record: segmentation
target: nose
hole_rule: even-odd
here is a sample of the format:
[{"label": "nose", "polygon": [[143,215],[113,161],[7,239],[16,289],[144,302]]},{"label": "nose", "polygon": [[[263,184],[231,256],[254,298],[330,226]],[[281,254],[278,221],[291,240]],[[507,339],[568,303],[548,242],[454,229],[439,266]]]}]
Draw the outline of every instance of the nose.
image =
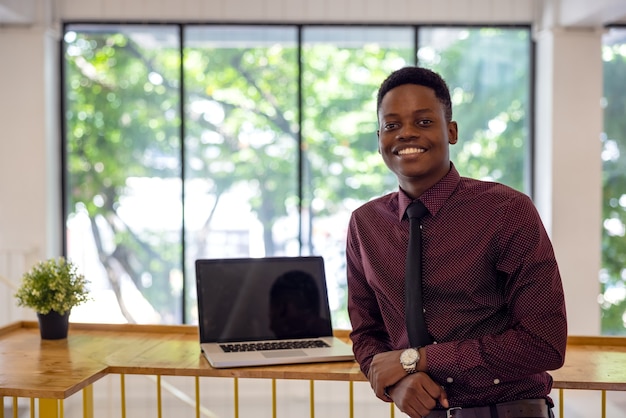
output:
[{"label": "nose", "polygon": [[401,140],[407,140],[413,138],[415,138],[419,136],[419,132],[414,125],[410,124],[403,124],[399,130],[397,132],[396,139]]}]

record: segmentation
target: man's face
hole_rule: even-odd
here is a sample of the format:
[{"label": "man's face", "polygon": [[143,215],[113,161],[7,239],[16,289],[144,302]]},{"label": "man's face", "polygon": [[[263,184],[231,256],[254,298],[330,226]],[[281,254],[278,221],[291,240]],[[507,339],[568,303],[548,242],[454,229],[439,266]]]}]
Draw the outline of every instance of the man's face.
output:
[{"label": "man's face", "polygon": [[446,122],[444,108],[431,88],[413,84],[405,84],[392,89],[383,97],[379,111],[379,150],[387,167],[397,176],[401,188],[415,197],[445,176],[449,170],[449,145],[457,142],[457,129],[456,122]]}]

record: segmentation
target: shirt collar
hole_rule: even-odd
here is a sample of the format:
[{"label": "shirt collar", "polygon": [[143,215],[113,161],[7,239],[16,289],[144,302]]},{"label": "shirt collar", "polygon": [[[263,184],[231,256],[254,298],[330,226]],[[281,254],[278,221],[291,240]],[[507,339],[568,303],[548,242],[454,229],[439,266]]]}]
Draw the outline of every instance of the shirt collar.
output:
[{"label": "shirt collar", "polygon": [[[452,194],[460,182],[460,175],[451,161],[450,164],[450,169],[446,175],[438,182],[422,194],[419,199],[426,207],[431,215],[435,216],[441,208],[445,202]],[[401,188],[399,188],[398,199],[398,216],[400,221],[404,218],[406,209],[413,199],[406,194]]]}]

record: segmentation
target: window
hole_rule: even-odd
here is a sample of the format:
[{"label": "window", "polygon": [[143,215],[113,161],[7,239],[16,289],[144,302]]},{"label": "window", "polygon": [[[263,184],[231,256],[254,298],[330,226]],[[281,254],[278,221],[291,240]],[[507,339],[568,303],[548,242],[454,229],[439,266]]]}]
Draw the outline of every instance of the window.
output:
[{"label": "window", "polygon": [[77,313],[83,320],[100,322],[176,323],[181,321],[182,263],[181,244],[182,207],[181,192],[182,183],[180,90],[181,74],[178,27],[157,26],[82,26],[68,27],[65,35],[65,58],[64,65],[66,174],[65,197],[67,203],[66,232],[67,256],[81,266],[93,289],[95,300]]},{"label": "window", "polygon": [[531,43],[529,28],[314,25],[66,25],[64,35],[64,111],[66,254],[81,266],[96,290],[94,302],[77,308],[73,315],[83,322],[196,323],[194,261],[199,258],[316,254],[325,258],[334,326],[348,329],[344,251],[346,228],[351,211],[366,201],[398,188],[395,180],[383,164],[377,151],[376,89],[390,71],[416,62],[440,72],[448,81],[453,95],[454,117],[460,124],[460,141],[452,149],[452,158],[462,175],[500,181],[530,194],[530,140]]},{"label": "window", "polygon": [[603,39],[604,119],[604,127],[602,156],[603,166],[603,194],[602,267],[600,277],[602,292],[599,298],[602,310],[601,321],[602,334],[626,335],[626,242],[624,238],[626,231],[626,122],[625,116],[626,110],[626,27],[608,29]]}]

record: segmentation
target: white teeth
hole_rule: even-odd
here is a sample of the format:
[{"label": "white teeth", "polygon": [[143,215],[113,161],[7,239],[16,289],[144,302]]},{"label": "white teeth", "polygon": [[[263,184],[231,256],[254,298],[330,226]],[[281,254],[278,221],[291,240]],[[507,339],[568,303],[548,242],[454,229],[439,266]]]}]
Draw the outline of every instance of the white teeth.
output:
[{"label": "white teeth", "polygon": [[426,151],[422,148],[406,148],[399,151],[398,152],[399,155],[405,155],[417,153],[422,153]]}]

